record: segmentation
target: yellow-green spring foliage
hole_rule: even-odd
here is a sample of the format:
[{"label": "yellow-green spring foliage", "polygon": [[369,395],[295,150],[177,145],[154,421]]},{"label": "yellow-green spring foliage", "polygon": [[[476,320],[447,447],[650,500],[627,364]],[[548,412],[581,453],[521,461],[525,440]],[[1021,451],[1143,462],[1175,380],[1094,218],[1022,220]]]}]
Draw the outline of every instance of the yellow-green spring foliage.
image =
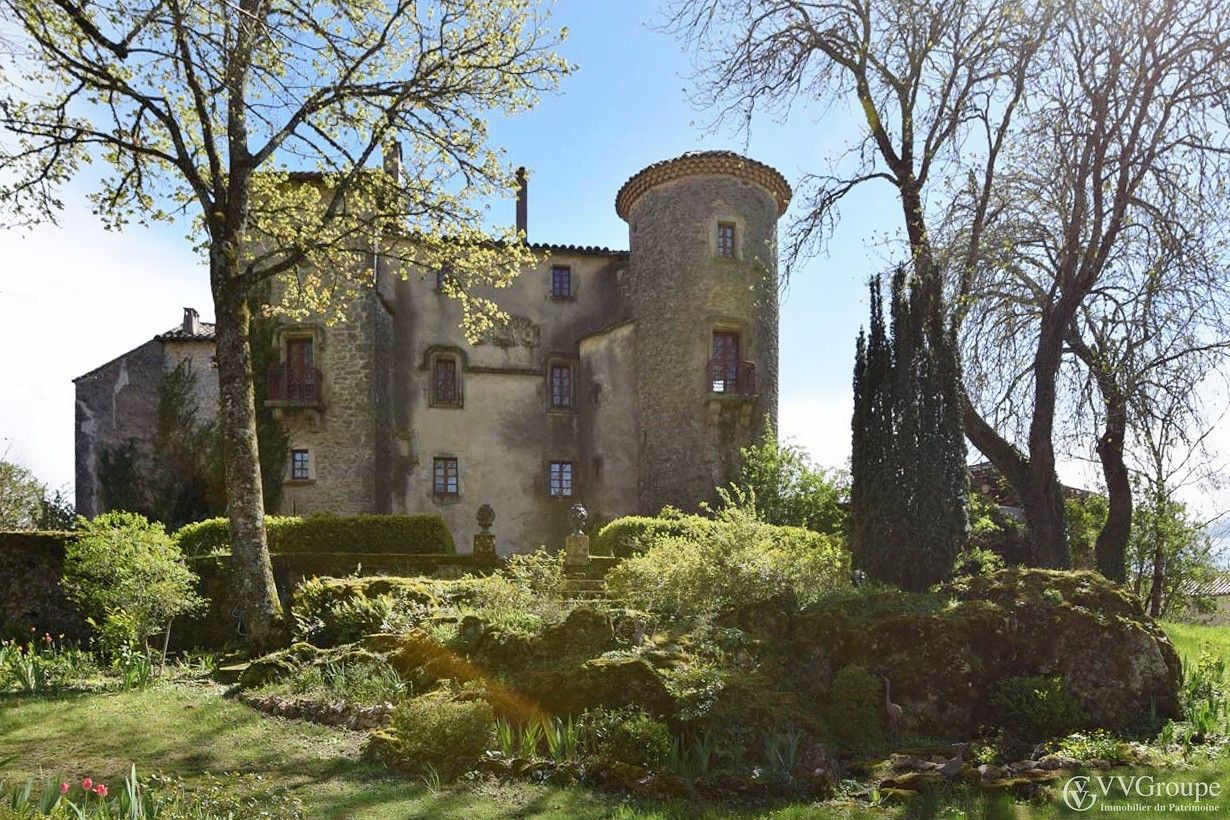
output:
[{"label": "yellow-green spring foliage", "polygon": [[688,518],[680,531],[647,529],[638,544],[644,551],[618,564],[607,577],[608,588],[616,596],[637,607],[659,613],[688,616],[749,604],[788,594],[804,605],[850,584],[850,557],[841,539],[796,527],[780,527],[763,523],[746,510],[734,506],[720,512],[714,520]]}]

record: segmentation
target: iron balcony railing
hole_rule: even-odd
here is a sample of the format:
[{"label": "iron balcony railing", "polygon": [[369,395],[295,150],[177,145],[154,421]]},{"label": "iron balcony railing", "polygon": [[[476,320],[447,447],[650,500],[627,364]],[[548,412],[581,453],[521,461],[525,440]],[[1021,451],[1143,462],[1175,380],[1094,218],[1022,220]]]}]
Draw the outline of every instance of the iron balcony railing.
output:
[{"label": "iron balcony railing", "polygon": [[752,396],[756,395],[756,382],[755,365],[750,362],[733,360],[724,358],[714,358],[706,364],[706,377],[712,393],[733,395]]},{"label": "iron balcony railing", "polygon": [[321,397],[321,373],[315,367],[277,364],[270,366],[267,376],[267,388],[266,399],[270,401],[299,405],[319,405]]}]

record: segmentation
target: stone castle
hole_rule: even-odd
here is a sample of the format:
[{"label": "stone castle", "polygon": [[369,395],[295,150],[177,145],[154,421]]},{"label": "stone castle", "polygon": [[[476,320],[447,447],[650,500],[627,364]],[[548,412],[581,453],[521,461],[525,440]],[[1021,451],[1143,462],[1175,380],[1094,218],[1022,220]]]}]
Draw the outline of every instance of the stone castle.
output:
[{"label": "stone castle", "polygon": [[[777,413],[778,315],[776,225],[791,199],[791,188],[777,170],[732,152],[693,152],[649,166],[630,178],[615,196],[615,211],[629,224],[629,250],[533,243],[541,262],[492,296],[511,319],[471,346],[461,336],[459,307],[441,292],[443,272],[403,281],[376,268],[375,287],[354,300],[343,323],[281,323],[275,335],[276,363],[263,375],[266,397],[289,436],[282,514],[440,512],[463,550],[480,504],[496,509],[497,550],[504,553],[563,542],[572,504],[583,503],[600,521],[628,513],[654,514],[667,504],[690,510],[734,476],[740,451]],[[152,446],[158,380],[186,358],[197,377],[201,408],[216,407],[217,380],[213,365],[213,328],[187,308],[181,325],[76,379],[76,504],[85,516],[101,512],[98,473],[101,448],[132,440]],[[527,198],[524,183],[517,201],[517,227],[526,230]]]}]

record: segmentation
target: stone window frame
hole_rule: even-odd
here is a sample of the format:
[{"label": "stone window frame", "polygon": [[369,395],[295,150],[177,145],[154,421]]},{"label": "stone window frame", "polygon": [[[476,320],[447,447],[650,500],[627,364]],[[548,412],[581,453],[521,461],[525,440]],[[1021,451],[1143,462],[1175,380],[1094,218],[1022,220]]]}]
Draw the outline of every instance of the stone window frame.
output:
[{"label": "stone window frame", "polygon": [[[712,216],[707,227],[707,238],[710,255],[714,260],[728,263],[741,261],[743,258],[744,238],[746,226],[746,219],[733,214],[719,212]],[[719,227],[728,224],[734,226],[734,254],[729,256],[720,253],[718,239]]]},{"label": "stone window frame", "polygon": [[[578,472],[576,466],[576,462],[569,458],[552,458],[547,463],[546,473],[547,481],[547,493],[550,498],[557,499],[571,499],[577,497],[578,481]],[[556,471],[557,465],[560,469],[560,477],[559,482],[560,492],[556,492]],[[564,478],[564,471],[566,467],[567,479]],[[564,493],[565,481],[567,492]]]},{"label": "stone window frame", "polygon": [[[575,264],[554,262],[550,265],[549,292],[549,296],[552,301],[559,302],[571,302],[576,300],[577,290],[577,280]],[[568,286],[567,293],[557,295],[555,288],[555,273],[557,269],[568,270]]]},{"label": "stone window frame", "polygon": [[[431,345],[425,351],[418,369],[425,372],[427,404],[429,408],[448,409],[460,409],[464,408],[465,384],[465,373],[468,369],[468,360],[464,350],[456,346],[440,345]],[[442,358],[452,358],[455,364],[456,388],[456,402],[437,402],[435,392],[435,369],[436,361]]]},{"label": "stone window frame", "polygon": [[[311,448],[305,447],[291,447],[288,456],[288,478],[286,483],[298,485],[314,483],[316,477],[315,458]],[[296,476],[296,458],[297,454],[303,454],[305,458],[305,476]]]},{"label": "stone window frame", "polygon": [[[577,378],[579,369],[576,361],[569,357],[561,355],[552,355],[547,358],[544,370],[544,377],[546,389],[547,410],[551,413],[571,414],[577,411]],[[569,395],[567,404],[555,404],[554,373],[556,368],[567,367],[569,371]]]},{"label": "stone window frame", "polygon": [[[433,499],[441,503],[454,503],[460,500],[462,493],[462,484],[460,478],[460,459],[455,453],[437,453],[432,455],[432,469],[430,475]],[[442,465],[444,469],[443,479],[445,491],[441,492],[437,483],[437,472]],[[448,462],[452,462],[452,483],[455,487],[452,492],[447,491],[449,482],[448,467]]]},{"label": "stone window frame", "polygon": [[750,341],[747,322],[738,318],[722,315],[710,315],[704,323],[704,335],[702,340],[704,355],[704,390],[705,394],[720,396],[726,394],[713,392],[712,385],[711,365],[713,357],[713,340],[716,333],[732,333],[738,335],[740,366],[743,361],[755,363]]}]

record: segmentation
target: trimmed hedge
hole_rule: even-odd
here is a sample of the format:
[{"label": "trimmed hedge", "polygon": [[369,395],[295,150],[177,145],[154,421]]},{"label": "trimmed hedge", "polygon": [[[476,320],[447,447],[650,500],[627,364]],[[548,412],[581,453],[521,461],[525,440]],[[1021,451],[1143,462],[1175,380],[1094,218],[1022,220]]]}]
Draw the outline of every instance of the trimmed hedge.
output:
[{"label": "trimmed hedge", "polygon": [[649,543],[665,537],[678,537],[694,533],[703,533],[712,529],[716,525],[713,520],[694,515],[667,518],[642,516],[627,516],[615,519],[598,530],[591,540],[590,551],[592,555],[605,556],[628,557],[642,552]]},{"label": "trimmed hedge", "polygon": [[[341,516],[330,514],[316,514],[305,517],[266,516],[266,529],[270,551],[274,553],[320,553],[455,554],[455,545],[445,520],[439,514],[405,515],[367,515]],[[216,518],[187,525],[176,532],[174,538],[186,556],[201,556],[230,550],[228,519]]]}]

